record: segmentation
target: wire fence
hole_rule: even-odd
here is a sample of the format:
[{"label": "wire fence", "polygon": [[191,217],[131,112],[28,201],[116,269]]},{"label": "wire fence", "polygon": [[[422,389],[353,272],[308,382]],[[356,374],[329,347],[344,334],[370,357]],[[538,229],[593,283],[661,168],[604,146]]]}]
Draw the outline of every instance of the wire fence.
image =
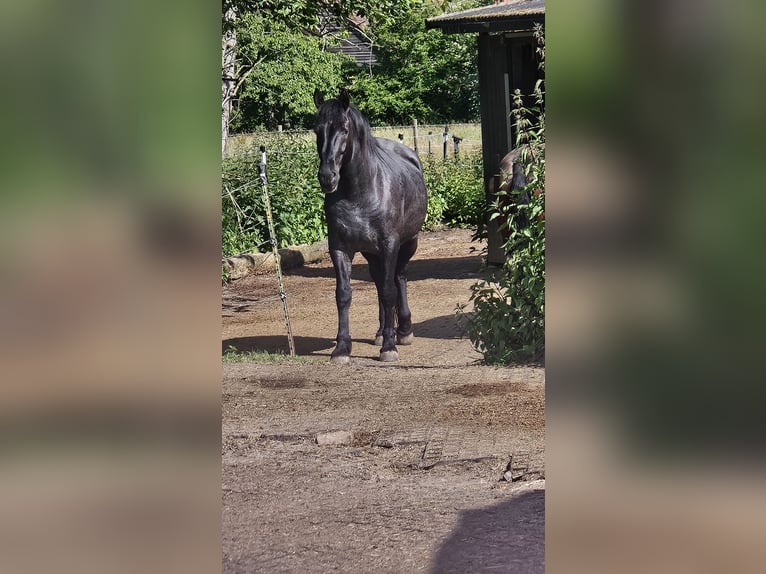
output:
[{"label": "wire fence", "polygon": [[[264,202],[261,197],[261,186],[258,177],[262,146],[267,150],[270,199],[276,219],[275,225],[280,246],[311,243],[326,233],[323,200],[317,177],[319,161],[313,132],[304,130],[268,131],[232,136],[228,142],[237,142],[237,146],[231,145],[223,162],[221,192],[223,218],[222,229],[223,251],[226,255],[260,249],[268,244]],[[428,229],[442,224],[470,225],[480,196],[483,202],[482,157],[479,144],[480,130],[477,124],[449,125],[446,155],[444,148],[444,126],[418,126],[418,140],[414,139],[414,128],[404,137],[404,126],[388,126],[375,128],[376,134],[392,135],[395,141],[402,134],[403,145],[413,146],[417,140],[424,178],[429,192],[429,205],[426,224]]]},{"label": "wire fence", "polygon": [[[371,132],[377,137],[399,141],[418,152],[420,156],[433,156],[445,159],[466,152],[477,152],[482,150],[481,127],[480,123],[432,124],[420,125],[415,122],[409,125],[371,127]],[[282,139],[296,139],[313,142],[315,137],[311,130],[277,130],[231,135],[227,140],[224,157],[233,158],[255,154],[260,145],[274,144]],[[291,152],[301,155],[307,152]],[[279,153],[290,154],[288,150]]]}]

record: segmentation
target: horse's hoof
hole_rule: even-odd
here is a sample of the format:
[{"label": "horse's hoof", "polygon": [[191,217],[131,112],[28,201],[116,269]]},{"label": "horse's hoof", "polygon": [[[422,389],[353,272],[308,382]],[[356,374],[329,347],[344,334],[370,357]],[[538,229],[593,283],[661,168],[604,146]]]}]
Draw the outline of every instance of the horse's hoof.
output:
[{"label": "horse's hoof", "polygon": [[383,344],[383,336],[381,335],[376,335],[374,341],[374,345],[378,346],[382,346]]},{"label": "horse's hoof", "polygon": [[410,333],[406,335],[398,335],[397,333],[397,344],[400,345],[411,345],[414,339],[414,333]]},{"label": "horse's hoof", "polygon": [[380,362],[395,362],[399,360],[398,353],[395,349],[392,351],[385,351],[380,353]]},{"label": "horse's hoof", "polygon": [[350,361],[350,356],[346,355],[337,355],[339,356],[334,356],[330,358],[331,363],[340,365],[344,364],[348,364]]}]

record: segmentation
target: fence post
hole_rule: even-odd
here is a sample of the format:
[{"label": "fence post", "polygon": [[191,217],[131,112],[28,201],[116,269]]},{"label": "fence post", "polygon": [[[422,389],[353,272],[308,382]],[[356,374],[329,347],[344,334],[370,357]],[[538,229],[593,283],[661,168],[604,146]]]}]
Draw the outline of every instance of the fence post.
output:
[{"label": "fence post", "polygon": [[432,155],[432,150],[431,146],[432,140],[432,131],[428,131],[427,137],[428,147],[428,155]]},{"label": "fence post", "polygon": [[443,160],[447,161],[446,160],[447,154],[447,150],[449,131],[449,125],[445,124],[443,135]]},{"label": "fence post", "polygon": [[284,318],[287,334],[290,356],[295,356],[296,352],[289,318],[287,302],[287,296],[284,287],[281,270],[281,261],[276,236],[267,184],[267,180],[266,167],[267,163],[265,146],[261,145],[259,149],[261,153],[261,160],[259,164],[259,176],[262,187],[262,194],[264,205],[266,210],[267,222],[275,265],[279,295],[282,303]]},{"label": "fence post", "polygon": [[457,161],[459,154],[459,147],[460,143],[463,139],[462,137],[454,136],[454,134],[452,140],[453,138],[454,152],[455,158]]},{"label": "fence post", "polygon": [[418,138],[418,123],[416,118],[413,118],[413,132],[414,150],[417,154],[419,153]]}]

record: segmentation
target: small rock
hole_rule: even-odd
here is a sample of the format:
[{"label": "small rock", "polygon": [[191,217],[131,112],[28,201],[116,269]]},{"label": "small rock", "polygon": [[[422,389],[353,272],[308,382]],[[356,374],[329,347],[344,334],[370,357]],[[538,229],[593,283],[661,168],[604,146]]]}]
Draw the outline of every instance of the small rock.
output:
[{"label": "small rock", "polygon": [[354,434],[350,431],[339,430],[330,432],[318,433],[316,436],[316,441],[319,446],[335,446],[352,445],[354,438]]}]

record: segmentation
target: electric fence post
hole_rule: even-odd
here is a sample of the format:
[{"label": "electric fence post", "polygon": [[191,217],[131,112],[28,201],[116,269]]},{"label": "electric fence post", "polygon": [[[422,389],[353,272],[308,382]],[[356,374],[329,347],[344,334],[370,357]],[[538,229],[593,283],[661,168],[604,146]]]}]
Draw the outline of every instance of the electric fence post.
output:
[{"label": "electric fence post", "polygon": [[279,294],[282,304],[286,329],[287,333],[290,356],[296,356],[295,347],[288,313],[287,298],[283,283],[280,258],[273,221],[273,219],[268,191],[266,171],[266,153],[265,146],[261,145],[260,148],[261,156],[261,160],[259,164],[259,173],[262,186],[263,199],[266,212],[268,227],[272,249],[275,260],[275,265]]}]

